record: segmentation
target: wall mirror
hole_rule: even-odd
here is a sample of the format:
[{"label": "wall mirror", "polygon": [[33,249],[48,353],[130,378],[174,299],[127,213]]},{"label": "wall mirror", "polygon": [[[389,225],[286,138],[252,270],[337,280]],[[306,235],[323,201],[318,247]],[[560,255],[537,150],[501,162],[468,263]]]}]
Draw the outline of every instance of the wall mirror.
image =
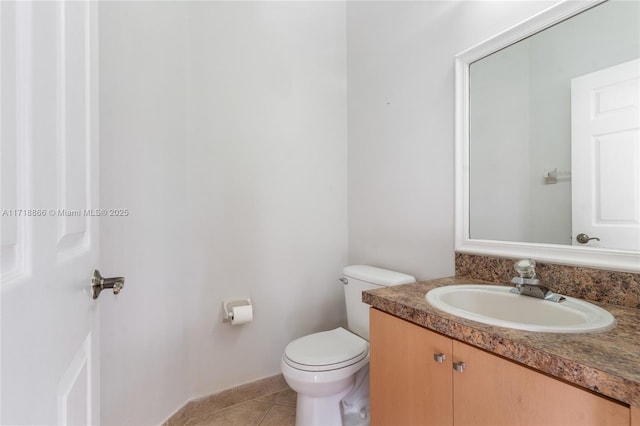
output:
[{"label": "wall mirror", "polygon": [[562,2],[456,56],[456,251],[479,254],[515,257],[529,257],[550,262],[636,272],[640,272],[640,2],[625,0],[563,1]]}]

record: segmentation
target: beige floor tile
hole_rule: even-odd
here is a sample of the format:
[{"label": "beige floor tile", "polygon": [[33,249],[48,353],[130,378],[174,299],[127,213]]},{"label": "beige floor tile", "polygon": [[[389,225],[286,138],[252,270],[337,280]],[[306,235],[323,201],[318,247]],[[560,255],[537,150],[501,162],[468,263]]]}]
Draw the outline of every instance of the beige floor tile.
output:
[{"label": "beige floor tile", "polygon": [[190,402],[185,409],[187,418],[190,419],[207,415],[249,400],[253,398],[247,398],[243,399],[239,398],[234,389],[229,389],[212,396],[199,399]]},{"label": "beige floor tile", "polygon": [[236,394],[242,394],[246,399],[244,400],[252,399],[260,396],[269,394],[289,388],[281,374],[279,375],[267,378],[245,385],[238,386],[234,390]]},{"label": "beige floor tile", "polygon": [[272,406],[268,403],[251,400],[216,412],[211,414],[193,419],[187,422],[187,426],[235,426],[244,425],[242,426],[258,425]]},{"label": "beige floor tile", "polygon": [[271,394],[289,388],[281,374],[247,384],[238,386],[234,388],[225,390],[217,394],[191,401],[181,410],[172,417],[169,422],[170,426],[184,426],[186,421],[191,419],[205,416],[226,408],[254,399],[261,396]]},{"label": "beige floor tile", "polygon": [[292,406],[284,405],[279,405],[275,404],[271,408],[260,424],[260,426],[294,426],[296,417],[296,408]]},{"label": "beige floor tile", "polygon": [[296,402],[297,396],[296,392],[291,389],[286,389],[281,391],[268,395],[257,398],[255,399],[258,401],[266,402],[275,404],[292,406],[296,407]]}]

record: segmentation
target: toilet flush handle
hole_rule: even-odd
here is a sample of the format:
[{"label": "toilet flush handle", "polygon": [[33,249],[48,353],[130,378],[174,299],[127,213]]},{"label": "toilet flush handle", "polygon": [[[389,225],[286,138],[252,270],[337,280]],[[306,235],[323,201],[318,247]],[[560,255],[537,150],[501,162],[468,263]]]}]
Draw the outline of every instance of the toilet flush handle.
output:
[{"label": "toilet flush handle", "polygon": [[348,283],[348,279],[343,277],[339,279],[344,285],[347,285]]}]

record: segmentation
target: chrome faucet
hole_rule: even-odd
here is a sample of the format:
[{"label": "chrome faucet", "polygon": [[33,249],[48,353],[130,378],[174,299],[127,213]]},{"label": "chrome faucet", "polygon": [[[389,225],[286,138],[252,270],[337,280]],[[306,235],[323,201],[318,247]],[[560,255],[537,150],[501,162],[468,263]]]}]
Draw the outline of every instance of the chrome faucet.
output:
[{"label": "chrome faucet", "polygon": [[531,259],[523,259],[518,261],[514,265],[515,271],[519,273],[520,277],[514,277],[511,281],[515,286],[511,291],[512,293],[539,298],[556,302],[561,302],[567,299],[566,298],[553,292],[549,289],[541,284],[540,280],[536,278],[535,265],[535,261]]}]

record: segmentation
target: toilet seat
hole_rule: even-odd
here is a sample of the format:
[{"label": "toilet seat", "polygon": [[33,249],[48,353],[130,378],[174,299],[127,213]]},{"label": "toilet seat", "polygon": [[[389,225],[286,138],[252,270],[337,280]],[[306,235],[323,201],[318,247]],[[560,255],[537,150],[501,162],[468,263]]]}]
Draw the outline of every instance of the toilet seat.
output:
[{"label": "toilet seat", "polygon": [[311,334],[295,340],[288,344],[283,357],[283,361],[293,368],[305,371],[329,371],[344,368],[357,363],[369,355],[369,345],[367,341],[341,327],[340,327],[333,330]]}]

